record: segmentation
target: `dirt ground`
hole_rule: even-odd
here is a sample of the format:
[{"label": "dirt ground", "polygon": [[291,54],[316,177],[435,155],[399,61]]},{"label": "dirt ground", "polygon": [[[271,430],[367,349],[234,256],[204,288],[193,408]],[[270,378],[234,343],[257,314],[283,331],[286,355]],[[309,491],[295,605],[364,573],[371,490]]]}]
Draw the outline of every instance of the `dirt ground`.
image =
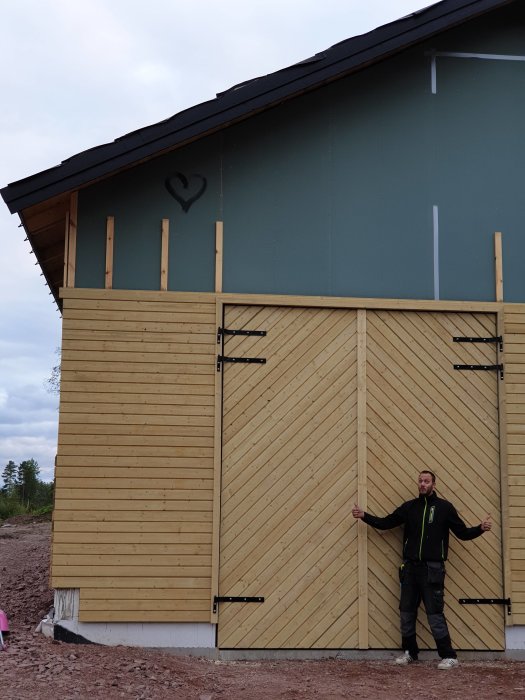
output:
[{"label": "dirt ground", "polygon": [[34,631],[39,621],[50,609],[53,597],[48,585],[50,523],[32,520],[22,516],[0,525],[0,606],[8,615],[11,629],[6,652],[0,652],[0,694],[4,700],[54,700],[126,698],[132,700],[288,700],[303,699],[336,700],[346,698],[361,700],[423,699],[430,700],[525,698],[525,663],[512,661],[463,662],[453,671],[436,670],[436,661],[419,662],[407,668],[396,667],[391,661],[352,661],[344,660],[298,661],[221,662],[189,657],[181,657],[158,651],[125,647],[104,647],[96,645],[72,645],[51,640]]}]

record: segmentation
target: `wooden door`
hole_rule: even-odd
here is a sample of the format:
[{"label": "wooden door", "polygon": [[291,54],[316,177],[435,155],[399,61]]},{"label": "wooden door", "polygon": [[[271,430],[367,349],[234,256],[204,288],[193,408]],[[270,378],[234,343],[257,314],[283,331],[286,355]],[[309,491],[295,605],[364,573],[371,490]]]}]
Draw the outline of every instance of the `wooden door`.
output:
[{"label": "wooden door", "polygon": [[[501,533],[497,371],[460,371],[452,369],[454,364],[496,365],[496,347],[494,343],[453,343],[453,337],[495,337],[495,316],[478,314],[382,311],[367,313],[367,473],[368,511],[379,516],[390,512],[404,500],[417,496],[417,476],[420,469],[429,469],[437,475],[437,494],[450,500],[468,525],[477,525],[486,514],[491,513],[494,524],[491,532],[473,541],[460,542],[452,534],[447,571],[445,605],[452,641],[460,649],[504,649],[504,608],[500,605],[459,605],[459,598],[503,598]],[[401,530],[380,533],[368,528],[368,547],[369,647],[386,648],[399,646],[398,609],[399,585],[397,575],[401,549]],[[419,631],[421,647],[434,647],[421,609]]]},{"label": "wooden door", "polygon": [[225,312],[225,329],[266,330],[265,337],[224,335],[224,356],[266,358],[266,364],[223,363],[223,454],[219,596],[264,596],[263,603],[219,603],[219,646],[225,648],[341,648],[357,646],[358,606],[357,529],[348,516],[348,505],[357,489],[356,472],[356,311],[326,309],[228,306]]},{"label": "wooden door", "polygon": [[[494,520],[493,532],[466,544],[451,537],[446,592],[447,615],[453,642],[459,649],[502,649],[504,645],[504,608],[499,605],[460,605],[459,598],[503,598],[502,567],[497,372],[457,371],[453,364],[497,364],[494,343],[453,343],[454,336],[495,337],[495,319],[491,315],[450,313],[374,311],[361,312],[358,336],[355,310],[227,306],[224,321],[226,329],[265,330],[266,336],[224,336],[224,356],[266,358],[266,364],[225,363],[223,367],[223,456],[219,588],[219,596],[264,597],[264,602],[219,603],[219,646],[227,648],[399,648],[398,574],[401,552],[401,529],[381,533],[353,520],[350,511],[358,491],[358,404],[359,408],[359,483],[366,488],[368,511],[378,515],[389,513],[400,503],[417,495],[416,480],[421,468],[436,472],[438,494],[452,501],[467,524],[476,524],[489,512]],[[422,610],[418,632],[422,648],[434,646]],[[357,344],[360,348],[360,397],[357,402]]]}]

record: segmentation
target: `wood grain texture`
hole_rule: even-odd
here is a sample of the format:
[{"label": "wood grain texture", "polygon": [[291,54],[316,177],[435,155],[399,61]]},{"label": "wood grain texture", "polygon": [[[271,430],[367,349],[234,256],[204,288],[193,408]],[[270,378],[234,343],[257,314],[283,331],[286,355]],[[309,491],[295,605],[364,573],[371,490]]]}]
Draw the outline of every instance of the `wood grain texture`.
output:
[{"label": "wood grain texture", "polygon": [[507,624],[525,624],[525,597],[522,592],[525,579],[525,572],[522,565],[523,561],[525,522],[525,503],[523,497],[523,474],[525,474],[525,454],[523,450],[525,437],[525,304],[505,304],[503,313],[502,328],[504,340],[503,360],[505,368],[505,393],[501,408],[504,412],[503,422],[506,427],[505,439],[506,459],[502,465],[502,471],[507,473],[507,487],[503,493],[504,514],[508,527],[505,568],[507,579],[506,594],[512,598],[512,616],[507,620]]},{"label": "wood grain texture", "polygon": [[105,269],[105,289],[112,289],[113,285],[113,271],[114,249],[115,220],[113,216],[108,216],[106,222],[106,246]]},{"label": "wood grain texture", "polygon": [[[452,343],[452,336],[494,336],[496,330],[494,317],[477,314],[435,314],[427,312],[398,312],[380,311],[367,314],[368,442],[368,492],[370,512],[381,515],[391,512],[402,502],[415,496],[417,476],[421,468],[436,472],[438,493],[453,502],[468,525],[478,524],[487,513],[493,513],[494,528],[490,535],[465,544],[451,538],[450,559],[447,565],[447,616],[452,639],[459,649],[504,649],[503,614],[499,606],[459,606],[459,597],[503,597],[497,377],[495,373],[464,373],[453,370],[453,364],[496,364],[496,349],[494,345]],[[401,559],[401,533],[397,531],[376,531],[369,528],[370,628],[371,644],[389,648],[399,646],[399,629],[395,623],[399,592],[397,569]],[[417,634],[422,648],[435,648],[422,609]]]},{"label": "wood grain texture", "polygon": [[[437,472],[441,494],[451,499],[469,525],[491,511],[495,525],[491,534],[471,543],[453,543],[448,567],[447,600],[452,637],[458,648],[502,648],[503,609],[490,606],[457,606],[458,597],[503,597],[503,568],[507,592],[512,591],[515,625],[525,618],[525,564],[521,536],[525,525],[525,305],[322,299],[64,288],[64,347],[54,539],[53,586],[80,587],[83,620],[215,621],[210,605],[213,595],[266,595],[265,605],[224,604],[219,609],[219,638],[222,646],[327,648],[398,647],[398,569],[401,534],[364,530],[364,538],[349,513],[357,494],[375,514],[387,512],[414,493],[416,472],[423,466]],[[224,365],[224,407],[221,420],[221,375],[215,369],[217,319],[222,319],[215,300],[246,303],[226,306],[227,326],[269,330],[267,337],[228,337],[225,354],[267,357],[266,365]],[[495,335],[494,316],[488,312],[502,311],[505,340],[505,396],[503,400],[495,373],[450,371],[452,363],[496,363],[494,345],[451,344],[452,335]],[[503,566],[501,528],[507,521],[509,533]],[[419,629],[421,645],[434,646],[423,624]],[[364,328],[358,357],[357,308]],[[508,498],[500,489],[507,468]],[[172,602],[164,595],[149,592],[174,590]]]},{"label": "wood grain texture", "polygon": [[225,365],[224,372],[222,512],[219,595],[264,595],[264,604],[221,604],[219,614],[219,644],[223,646],[282,648],[332,648],[357,646],[358,587],[357,570],[357,527],[348,517],[348,503],[357,490],[357,443],[356,314],[335,310],[297,309],[280,310],[270,307],[226,307],[225,324],[228,328],[266,330],[267,337],[227,337],[224,350],[226,355],[266,357],[266,365]]},{"label": "wood grain texture", "polygon": [[162,219],[161,224],[161,250],[160,273],[160,287],[161,291],[167,291],[168,287],[169,261],[169,242],[170,224],[169,219]]},{"label": "wood grain texture", "polygon": [[[459,597],[503,597],[500,495],[500,456],[498,410],[498,380],[495,373],[464,373],[453,370],[453,364],[496,364],[495,345],[453,344],[453,336],[494,336],[495,317],[477,313],[360,310],[351,352],[340,344],[341,334],[355,312],[320,308],[236,306],[227,308],[228,327],[269,330],[267,338],[237,337],[227,342],[228,354],[266,357],[267,365],[235,365],[225,368],[223,420],[223,460],[220,595],[265,595],[265,604],[228,604],[221,606],[219,617],[219,645],[236,647],[309,647],[352,644],[360,647],[395,648],[399,643],[397,568],[401,557],[401,533],[352,528],[344,553],[337,549],[347,530],[350,507],[356,496],[373,512],[386,513],[413,495],[418,471],[423,467],[438,473],[440,493],[451,499],[467,522],[475,524],[491,511],[495,527],[489,536],[471,543],[452,542],[447,586],[450,627],[456,646],[467,649],[503,649],[503,613],[498,606],[458,606]],[[357,474],[341,471],[341,456],[352,446]],[[525,484],[515,481],[514,503],[522,503],[525,518]],[[418,628],[421,646],[434,647],[425,621]],[[351,564],[345,557],[351,551]]]},{"label": "wood grain texture", "polygon": [[[80,588],[80,619],[87,621],[159,621],[209,621],[211,616],[212,520],[214,486],[215,404],[215,302],[190,295],[125,293],[114,290],[79,292],[64,299],[63,384],[61,390],[52,566],[53,586]],[[85,589],[131,591],[124,597],[87,595]],[[150,595],[157,586],[180,593],[168,599]],[[197,598],[191,586],[180,586],[181,581],[196,581]],[[159,344],[150,334],[163,338]]]}]

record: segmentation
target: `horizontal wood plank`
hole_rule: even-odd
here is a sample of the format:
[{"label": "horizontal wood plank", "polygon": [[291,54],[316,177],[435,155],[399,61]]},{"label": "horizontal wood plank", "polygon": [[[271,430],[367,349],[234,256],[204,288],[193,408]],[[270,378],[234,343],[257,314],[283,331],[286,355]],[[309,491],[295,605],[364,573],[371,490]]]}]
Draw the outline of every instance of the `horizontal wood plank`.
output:
[{"label": "horizontal wood plank", "polygon": [[[53,563],[52,572],[52,577],[88,577],[92,583],[96,580],[98,586],[100,577],[110,577],[114,578],[129,577],[135,578],[144,575],[144,564],[124,564],[120,565],[110,564],[97,564],[89,563],[72,565],[58,564]],[[171,566],[159,564],[155,566],[147,565],[147,572],[149,576],[163,578],[163,577],[182,578],[194,577],[199,578],[210,578],[210,566],[184,566],[177,564]]]},{"label": "horizontal wood plank", "polygon": [[111,460],[112,456],[121,459],[147,457],[156,458],[168,458],[172,459],[181,458],[203,458],[212,459],[213,455],[213,448],[205,447],[159,447],[119,445],[90,445],[86,446],[82,445],[61,445],[60,452],[62,459],[66,460],[70,455],[79,458],[83,456],[95,457],[96,456],[103,456],[107,459]]},{"label": "horizontal wood plank", "polygon": [[[181,550],[174,553],[186,553],[194,551],[195,544],[209,546],[211,542],[211,527],[206,531],[199,532],[161,531],[145,531],[135,530],[125,532],[121,530],[115,531],[108,530],[98,531],[94,529],[80,531],[75,527],[61,528],[55,528],[53,539],[55,552],[66,553],[65,549],[59,547],[72,547],[67,551],[81,551],[84,546],[91,548],[97,547],[97,551],[104,553],[104,547],[111,546],[119,548],[130,546],[134,548],[139,552],[141,547],[147,546],[148,550],[153,545],[155,549],[167,546]],[[191,547],[187,549],[183,549],[187,545]],[[208,549],[197,552],[202,553]]]},{"label": "horizontal wood plank", "polygon": [[213,487],[213,482],[212,478],[207,479],[198,477],[185,479],[144,477],[142,472],[143,478],[129,479],[90,476],[79,478],[57,477],[57,483],[61,489],[67,489],[71,490],[80,489],[94,490],[99,489],[119,490],[121,489],[132,490],[134,489],[146,493],[151,490],[169,490],[199,492],[206,491],[211,491]]},{"label": "horizontal wood plank", "polygon": [[[135,501],[154,503],[158,501],[164,502],[175,501],[182,501],[186,503],[197,502],[202,504],[212,500],[212,490],[200,489],[186,489],[166,488],[162,489],[118,488],[90,488],[86,487],[76,488],[64,488],[60,487],[60,502],[78,499],[86,500],[93,499],[102,502],[108,501],[114,503],[121,500],[129,501],[130,505]],[[174,507],[179,508],[178,502]]]},{"label": "horizontal wood plank", "polygon": [[146,612],[144,613],[195,611],[210,611],[210,602],[209,598],[196,599],[192,597],[187,599],[172,599],[174,600],[148,598],[149,599],[138,599],[131,601],[126,599],[118,600],[94,600],[82,595],[81,602],[82,613],[83,615],[93,612],[100,611],[106,613],[125,612],[129,615],[132,615],[131,620],[134,620],[135,613]]},{"label": "horizontal wood plank", "polygon": [[79,615],[79,622],[86,622],[159,622],[163,623],[174,622],[210,622],[210,612],[198,611],[143,611],[132,609],[128,611],[116,611],[112,610],[98,611],[84,611],[80,608]]},{"label": "horizontal wood plank", "polygon": [[175,510],[155,511],[120,511],[116,512],[98,511],[59,511],[55,510],[53,514],[53,532],[95,533],[99,532],[118,533],[185,533],[211,532],[211,512],[205,511],[180,511]]},{"label": "horizontal wood plank", "polygon": [[143,567],[147,567],[150,574],[158,567],[164,569],[164,572],[171,571],[173,575],[185,576],[190,575],[206,575],[209,571],[209,556],[194,553],[186,555],[148,554],[65,554],[53,552],[53,570],[58,573],[63,567],[69,567],[72,571],[78,567],[93,567],[93,573],[95,577],[98,570],[102,575],[102,570],[109,567],[116,573],[122,569],[122,575],[126,575],[125,572],[130,572],[132,576]]},{"label": "horizontal wood plank", "polygon": [[83,600],[114,601],[124,600],[126,601],[148,597],[154,600],[179,600],[184,599],[191,600],[205,600],[208,592],[208,588],[194,588],[190,590],[181,588],[159,588],[142,586],[134,588],[93,588],[85,587],[82,589],[81,596]]},{"label": "horizontal wood plank", "polygon": [[92,588],[95,582],[98,589],[120,589],[124,588],[153,589],[171,589],[175,591],[182,589],[210,589],[210,577],[180,576],[171,577],[164,574],[153,574],[145,576],[143,571],[136,576],[108,575],[97,576],[95,580],[91,575],[62,576],[53,574],[52,585],[56,588]]},{"label": "horizontal wood plank", "polygon": [[[58,493],[56,498],[55,505],[55,511],[75,511],[83,509],[108,511],[109,510],[117,511],[121,510],[130,511],[136,509],[144,512],[162,510],[162,511],[181,512],[181,518],[184,511],[190,511],[194,513],[211,511],[211,499],[207,500],[167,498],[160,498],[157,500],[134,500],[130,498],[114,499],[113,500],[100,498],[96,499],[82,498],[78,497],[75,499],[68,497],[62,499],[62,493]],[[82,495],[80,489],[78,495]]]},{"label": "horizontal wood plank", "polygon": [[[145,472],[143,467],[104,467],[95,466],[85,467],[65,466],[61,465],[57,467],[55,473],[57,478],[70,478],[82,480],[74,485],[79,486],[86,478],[100,480],[99,483],[106,483],[110,486],[112,478],[120,481],[124,480],[129,484],[133,480],[153,480],[157,479],[162,480],[169,479],[174,480],[197,479],[211,480],[213,476],[212,465],[209,464],[209,473],[202,469],[197,471],[191,468],[151,467]],[[64,482],[64,485],[71,485]]]},{"label": "horizontal wood plank", "polygon": [[160,291],[116,289],[109,290],[76,287],[78,288],[60,288],[60,296],[64,301],[64,305],[67,309],[68,300],[75,299],[101,300],[106,299],[110,301],[122,300],[126,302],[133,301],[156,301],[163,302],[206,303],[215,303],[215,294],[203,292],[182,292]]},{"label": "horizontal wood plank", "polygon": [[[59,446],[64,448],[62,455],[70,452],[69,446],[84,447],[108,447],[106,454],[111,454],[110,448],[122,448],[119,452],[124,453],[128,452],[128,447],[138,447],[143,448],[148,447],[152,449],[151,454],[154,454],[154,450],[159,447],[164,448],[213,448],[213,437],[207,437],[168,435],[152,435],[154,436],[136,434],[132,435],[98,435],[80,433],[76,435],[60,433],[58,442]],[[205,456],[209,453],[204,451],[203,455],[191,453],[190,456]],[[182,452],[173,450],[172,454],[179,456]],[[82,454],[80,449],[73,454]]]}]

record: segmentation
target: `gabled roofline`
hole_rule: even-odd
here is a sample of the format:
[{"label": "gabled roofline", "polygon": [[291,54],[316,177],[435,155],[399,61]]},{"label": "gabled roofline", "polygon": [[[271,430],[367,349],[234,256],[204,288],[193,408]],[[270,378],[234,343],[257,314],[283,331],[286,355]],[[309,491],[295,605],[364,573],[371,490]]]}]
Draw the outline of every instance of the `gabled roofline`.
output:
[{"label": "gabled roofline", "polygon": [[365,34],[341,42],[310,58],[266,76],[254,79],[218,94],[216,98],[185,110],[165,120],[130,133],[111,142],[74,155],[59,165],[10,184],[2,189],[0,193],[12,213],[66,192],[74,190],[136,164],[222,129],[266,109],[382,60],[430,37],[499,7],[509,4],[514,0],[442,0],[442,1]]}]

